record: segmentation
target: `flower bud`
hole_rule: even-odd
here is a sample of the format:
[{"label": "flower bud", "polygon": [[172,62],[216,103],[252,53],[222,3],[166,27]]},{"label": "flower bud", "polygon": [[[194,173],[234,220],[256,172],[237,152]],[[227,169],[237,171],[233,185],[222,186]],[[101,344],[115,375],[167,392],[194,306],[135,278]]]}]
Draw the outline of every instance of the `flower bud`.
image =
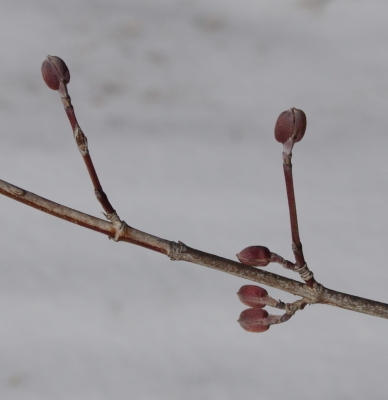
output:
[{"label": "flower bud", "polygon": [[270,325],[263,324],[264,319],[268,317],[267,311],[262,309],[256,308],[252,308],[244,310],[240,315],[239,323],[243,329],[249,332],[253,332],[258,333],[267,331],[269,329]]},{"label": "flower bud", "polygon": [[246,265],[264,267],[268,265],[270,261],[271,257],[271,252],[267,247],[263,246],[251,246],[246,248],[236,255],[240,262]]},{"label": "flower bud", "polygon": [[307,122],[305,113],[301,110],[294,108],[283,112],[279,115],[275,127],[275,137],[277,141],[283,144],[290,138],[293,136],[295,142],[299,142],[303,138],[306,128]]},{"label": "flower bud", "polygon": [[48,87],[54,90],[58,90],[61,82],[68,84],[70,80],[70,73],[64,61],[60,57],[52,56],[48,55],[42,64],[42,68],[41,69],[43,78]]},{"label": "flower bud", "polygon": [[237,293],[237,294],[241,302],[247,306],[257,308],[261,308],[265,307],[266,303],[262,302],[262,299],[268,295],[267,291],[259,286],[253,285],[243,285]]}]

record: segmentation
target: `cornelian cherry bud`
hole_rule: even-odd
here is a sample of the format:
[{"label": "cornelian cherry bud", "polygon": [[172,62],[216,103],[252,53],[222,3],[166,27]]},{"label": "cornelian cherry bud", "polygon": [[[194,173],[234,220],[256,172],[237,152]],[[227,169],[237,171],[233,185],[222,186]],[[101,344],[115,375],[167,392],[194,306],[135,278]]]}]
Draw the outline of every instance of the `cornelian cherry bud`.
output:
[{"label": "cornelian cherry bud", "polygon": [[267,247],[263,246],[251,246],[246,248],[236,255],[240,262],[246,265],[264,267],[268,265],[270,261],[271,257],[271,252]]},{"label": "cornelian cherry bud", "polygon": [[265,307],[266,303],[262,302],[264,297],[266,297],[268,294],[266,290],[258,286],[254,285],[243,285],[237,293],[237,294],[241,302],[247,306],[257,308],[261,308]]},{"label": "cornelian cherry bud", "polygon": [[305,113],[301,110],[295,108],[291,108],[290,110],[285,111],[280,114],[275,125],[275,137],[277,141],[283,144],[290,138],[293,137],[295,142],[299,142],[303,138],[306,128],[307,122]]},{"label": "cornelian cherry bud", "polygon": [[61,82],[68,84],[70,80],[70,73],[64,61],[60,57],[52,56],[48,55],[42,65],[41,69],[43,78],[48,87],[54,90],[58,90]]},{"label": "cornelian cherry bud", "polygon": [[251,308],[245,310],[241,313],[238,321],[241,327],[245,330],[249,332],[253,332],[258,333],[267,331],[271,325],[264,325],[264,319],[268,317],[268,312],[265,310],[257,308]]}]

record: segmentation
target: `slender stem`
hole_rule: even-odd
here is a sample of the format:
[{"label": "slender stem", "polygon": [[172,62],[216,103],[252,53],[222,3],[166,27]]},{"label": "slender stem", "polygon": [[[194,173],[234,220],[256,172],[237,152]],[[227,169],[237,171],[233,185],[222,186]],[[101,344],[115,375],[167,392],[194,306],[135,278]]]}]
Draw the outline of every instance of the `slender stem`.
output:
[{"label": "slender stem", "polygon": [[[300,268],[306,264],[300,239],[299,232],[297,216],[296,203],[295,199],[293,179],[291,158],[292,154],[291,152],[292,146],[290,150],[283,153],[283,167],[288,201],[290,220],[291,231],[292,241],[292,247],[296,261],[296,265]],[[314,276],[306,280],[306,284],[310,287],[314,286],[315,281]]]},{"label": "slender stem", "polygon": [[294,270],[295,268],[295,264],[285,259],[279,255],[275,253],[271,253],[271,257],[270,261],[273,262],[279,263],[281,265],[285,268],[290,270]]},{"label": "slender stem", "polygon": [[[303,301],[311,304],[316,303],[326,304],[370,315],[388,319],[388,304],[378,302],[339,292],[320,286],[318,291],[300,282],[214,255],[197,250],[176,242],[166,240],[143,232],[124,224],[123,229],[119,228],[119,236],[117,240],[135,244],[169,256],[173,260],[181,260],[201,265],[285,291],[304,298]],[[57,217],[106,235],[110,238],[115,238],[118,232],[117,225],[83,213],[43,198],[6,182],[0,180],[0,194]]]},{"label": "slender stem", "polygon": [[105,212],[108,215],[115,213],[114,209],[109,201],[107,196],[103,190],[89,152],[87,139],[79,125],[72,105],[70,96],[69,96],[66,83],[61,82],[58,91],[60,94],[64,107],[66,113],[70,122],[78,148],[82,156],[92,182],[97,200],[99,201]]},{"label": "slender stem", "polygon": [[292,239],[293,245],[293,249],[297,265],[302,266],[305,264],[305,261],[302,249],[302,245],[300,240],[298,224],[297,217],[296,204],[294,190],[292,170],[292,163],[288,164],[283,164],[283,168],[284,172],[286,187],[289,209],[291,232]]}]

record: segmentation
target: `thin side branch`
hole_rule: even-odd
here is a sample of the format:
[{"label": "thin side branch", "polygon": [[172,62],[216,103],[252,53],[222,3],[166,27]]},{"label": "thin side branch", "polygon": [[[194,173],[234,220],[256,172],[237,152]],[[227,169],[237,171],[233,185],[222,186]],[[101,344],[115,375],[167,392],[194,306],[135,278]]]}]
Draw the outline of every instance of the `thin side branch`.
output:
[{"label": "thin side branch", "polygon": [[102,187],[97,174],[91,157],[89,151],[87,138],[79,126],[71,100],[68,92],[67,85],[70,81],[70,73],[66,64],[61,58],[48,55],[42,65],[42,75],[45,82],[50,89],[58,91],[60,95],[63,105],[73,131],[73,135],[77,145],[78,149],[82,156],[94,188],[95,195],[105,212],[108,219],[112,222],[120,222],[118,217],[115,211]]},{"label": "thin side branch", "polygon": [[116,212],[109,201],[107,196],[102,187],[97,174],[89,151],[87,138],[79,126],[71,101],[71,99],[68,93],[67,86],[64,82],[61,82],[58,89],[67,115],[72,128],[75,141],[84,161],[93,185],[95,194],[97,199],[100,203],[105,212],[109,215]]},{"label": "thin side branch", "polygon": [[378,302],[328,289],[319,284],[312,288],[300,282],[214,255],[191,248],[183,244],[159,238],[131,227],[124,223],[118,228],[117,224],[111,223],[51,201],[1,180],[0,181],[0,193],[10,198],[49,214],[84,227],[107,235],[109,238],[134,244],[159,252],[168,256],[173,260],[182,260],[211,268],[246,279],[282,290],[302,297],[306,303],[312,304],[321,303],[379,317],[388,319],[388,304]]}]

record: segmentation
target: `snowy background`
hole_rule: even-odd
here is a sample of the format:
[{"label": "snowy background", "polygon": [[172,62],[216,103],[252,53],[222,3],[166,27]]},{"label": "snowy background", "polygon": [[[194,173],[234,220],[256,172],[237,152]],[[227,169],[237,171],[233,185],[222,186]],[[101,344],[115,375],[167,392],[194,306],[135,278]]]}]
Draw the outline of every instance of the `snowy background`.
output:
[{"label": "snowy background", "polygon": [[[280,145],[273,139],[273,127],[280,112],[294,106],[307,112],[308,128],[304,140],[295,147],[293,162],[301,237],[307,260],[317,279],[330,288],[387,302],[388,167],[388,5],[386,1],[237,0],[0,0],[0,178],[57,202],[102,217],[58,95],[45,87],[39,67],[47,54],[63,57],[71,71],[70,93],[103,186],[119,215],[130,225],[153,234],[231,259],[247,245],[261,244],[288,258],[292,258]],[[310,306],[287,323],[256,335],[243,331],[236,321],[244,307],[235,295],[240,286],[250,282],[199,266],[170,261],[167,257],[124,243],[117,244],[100,235],[0,197],[0,396],[2,400],[102,399],[181,400],[288,399],[382,399],[387,390],[388,321],[327,306]],[[289,302],[296,297],[268,288],[271,295]],[[294,277],[275,265],[269,270]]]}]

